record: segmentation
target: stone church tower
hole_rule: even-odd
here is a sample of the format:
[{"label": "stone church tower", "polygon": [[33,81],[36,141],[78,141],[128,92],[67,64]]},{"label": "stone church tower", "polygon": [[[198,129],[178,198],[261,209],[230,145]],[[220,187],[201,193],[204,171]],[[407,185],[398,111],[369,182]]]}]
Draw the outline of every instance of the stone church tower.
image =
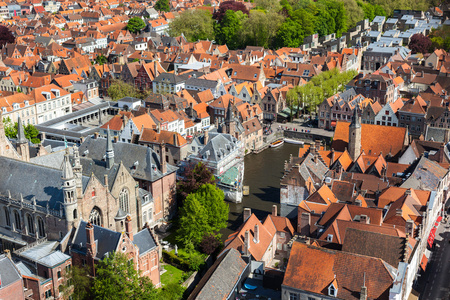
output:
[{"label": "stone church tower", "polygon": [[29,143],[27,138],[26,138],[24,129],[22,121],[20,115],[18,118],[18,128],[16,146],[18,154],[20,155],[23,161],[25,161],[29,162],[30,160]]},{"label": "stone church tower", "polygon": [[64,160],[62,166],[62,174],[61,178],[63,183],[62,191],[63,189],[64,199],[63,206],[66,219],[66,224],[67,228],[72,228],[73,224],[78,219],[78,215],[77,194],[77,189],[76,178],[73,171],[69,156],[69,150],[70,149],[66,148],[66,152],[64,156]]},{"label": "stone church tower", "polygon": [[354,114],[352,120],[352,121],[349,127],[349,137],[348,148],[350,156],[354,162],[360,155],[361,151],[361,126],[357,109],[357,106],[354,110]]},{"label": "stone church tower", "polygon": [[234,117],[233,107],[234,103],[234,101],[230,100],[228,106],[227,113],[225,121],[225,125],[226,131],[225,133],[229,134],[234,137],[236,137],[236,121]]}]

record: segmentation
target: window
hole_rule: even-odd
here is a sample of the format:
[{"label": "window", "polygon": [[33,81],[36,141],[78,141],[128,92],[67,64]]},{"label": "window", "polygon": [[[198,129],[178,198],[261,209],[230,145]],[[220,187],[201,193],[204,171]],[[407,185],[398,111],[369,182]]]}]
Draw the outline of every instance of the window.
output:
[{"label": "window", "polygon": [[332,242],[333,240],[333,235],[332,234],[328,234],[327,239],[325,239],[329,242]]},{"label": "window", "polygon": [[45,299],[51,298],[52,296],[51,289],[50,289],[46,291],[45,292]]},{"label": "window", "polygon": [[29,214],[26,215],[27,222],[27,226],[28,234],[30,234],[30,235],[35,233],[35,231],[33,219],[31,215]]},{"label": "window", "polygon": [[92,192],[92,197],[95,197],[96,195],[95,187]]},{"label": "window", "polygon": [[298,294],[293,293],[289,293],[289,300],[298,300]]},{"label": "window", "polygon": [[61,270],[58,270],[57,274],[57,278],[60,279],[62,277],[61,274]]},{"label": "window", "polygon": [[14,211],[15,225],[16,230],[21,230],[21,219],[19,213],[16,211]]},{"label": "window", "polygon": [[38,217],[38,231],[39,237],[45,237],[45,228],[43,220],[41,217]]},{"label": "window", "polygon": [[328,288],[328,292],[329,296],[331,296],[336,297],[337,295],[337,290],[333,284],[331,284]]},{"label": "window", "polygon": [[152,219],[153,215],[152,209],[151,207],[148,211],[148,218],[149,222],[151,222],[153,218]]},{"label": "window", "polygon": [[9,211],[7,207],[4,207],[4,211],[5,217],[6,226],[9,226],[10,228],[11,224],[10,215]]},{"label": "window", "polygon": [[89,221],[93,224],[99,226],[103,225],[102,224],[101,214],[100,210],[96,207],[94,207],[91,212],[89,217]]},{"label": "window", "polygon": [[119,196],[119,205],[120,209],[121,209],[125,212],[129,213],[129,194],[128,190],[124,188],[120,193]]}]

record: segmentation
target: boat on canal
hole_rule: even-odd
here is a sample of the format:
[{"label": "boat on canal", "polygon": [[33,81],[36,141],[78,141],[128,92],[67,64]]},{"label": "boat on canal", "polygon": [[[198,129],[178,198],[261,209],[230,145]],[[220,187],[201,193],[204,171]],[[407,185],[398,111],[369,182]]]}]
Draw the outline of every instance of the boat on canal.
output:
[{"label": "boat on canal", "polygon": [[271,143],[270,146],[272,148],[278,147],[282,145],[283,143],[284,145],[284,140],[278,140],[276,141]]}]

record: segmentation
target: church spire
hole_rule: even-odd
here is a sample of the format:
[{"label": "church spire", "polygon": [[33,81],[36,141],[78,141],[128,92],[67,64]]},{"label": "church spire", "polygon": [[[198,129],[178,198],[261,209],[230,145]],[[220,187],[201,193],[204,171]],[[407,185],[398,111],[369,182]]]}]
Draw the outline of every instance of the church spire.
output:
[{"label": "church spire", "polygon": [[107,136],[106,153],[106,165],[107,169],[111,169],[111,168],[114,164],[114,151],[111,138],[109,126],[108,124],[107,132]]},{"label": "church spire", "polygon": [[19,115],[18,120],[18,126],[17,139],[17,143],[19,144],[28,143],[28,141],[25,135],[25,133],[22,121],[21,122],[21,118]]}]

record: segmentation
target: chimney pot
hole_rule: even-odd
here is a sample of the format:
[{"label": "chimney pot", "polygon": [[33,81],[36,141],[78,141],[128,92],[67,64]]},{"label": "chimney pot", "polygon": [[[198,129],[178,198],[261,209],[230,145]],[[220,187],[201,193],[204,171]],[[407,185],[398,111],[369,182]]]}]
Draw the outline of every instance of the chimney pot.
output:
[{"label": "chimney pot", "polygon": [[254,228],[254,242],[255,244],[259,243],[259,226],[256,224]]},{"label": "chimney pot", "polygon": [[273,205],[272,208],[272,216],[277,216],[277,205]]},{"label": "chimney pot", "polygon": [[244,255],[249,255],[250,241],[250,233],[248,230],[245,232],[244,245]]},{"label": "chimney pot", "polygon": [[361,216],[360,214],[360,222],[365,224],[369,224],[369,219],[367,215],[362,214]]},{"label": "chimney pot", "polygon": [[396,216],[402,216],[402,209],[397,209],[396,212]]}]

